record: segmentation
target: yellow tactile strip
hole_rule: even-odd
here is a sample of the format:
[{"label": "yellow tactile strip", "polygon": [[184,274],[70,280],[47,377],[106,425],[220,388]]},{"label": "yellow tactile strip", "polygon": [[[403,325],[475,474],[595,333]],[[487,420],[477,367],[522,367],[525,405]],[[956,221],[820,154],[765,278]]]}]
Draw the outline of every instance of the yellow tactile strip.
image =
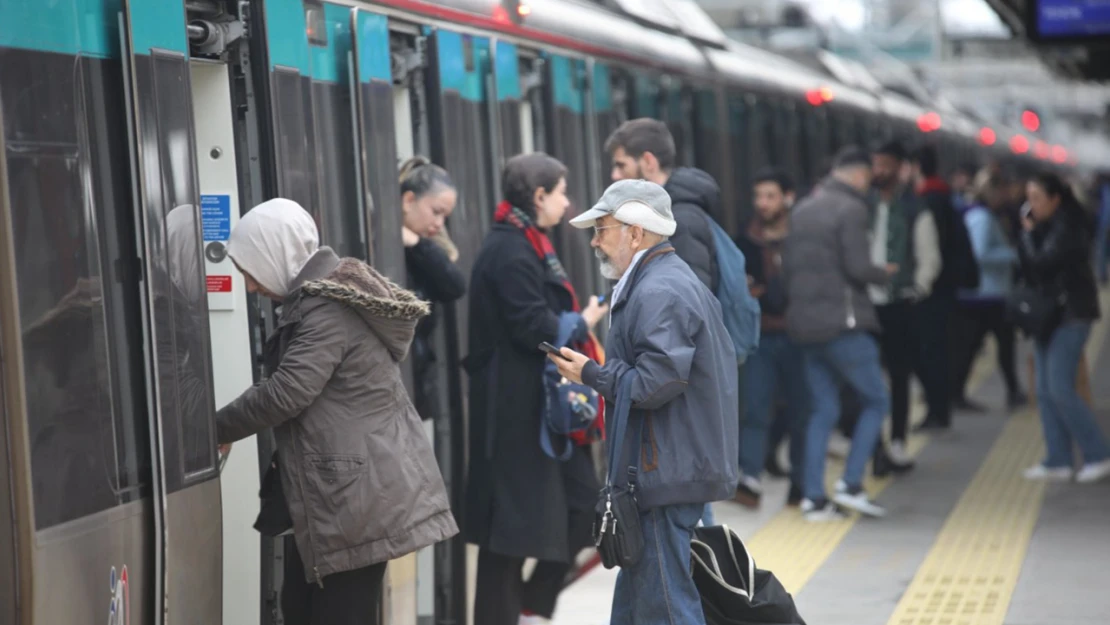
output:
[{"label": "yellow tactile strip", "polygon": [[[1043,482],[1029,482],[1022,477],[1022,471],[1043,459],[1044,445],[1036,405],[1011,418],[992,448],[985,461],[952,511],[925,560],[888,621],[888,625],[1003,625],[1042,506],[1045,486]],[[1109,329],[1105,316],[1094,328],[1086,346],[1087,362],[1093,366],[1101,361],[1101,350]],[[1103,291],[1099,300],[1104,311],[1110,303],[1110,291]]]},{"label": "yellow tactile strip", "polygon": [[890,619],[888,625],[1002,625],[1040,511],[1045,483],[1023,480],[1022,470],[1034,464],[1043,456],[1043,446],[1036,410],[1030,409],[1011,417],[984,462],[943,526],[935,543]]}]

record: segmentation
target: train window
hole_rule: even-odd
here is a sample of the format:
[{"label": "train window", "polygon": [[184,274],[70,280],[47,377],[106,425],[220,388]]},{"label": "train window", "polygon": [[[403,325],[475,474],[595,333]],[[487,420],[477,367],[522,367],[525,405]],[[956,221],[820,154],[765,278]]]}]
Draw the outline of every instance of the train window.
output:
[{"label": "train window", "polygon": [[153,335],[157,360],[155,364],[160,405],[167,488],[171,492],[185,486],[191,478],[215,468],[215,441],[212,416],[214,409],[210,371],[210,349],[207,324],[207,297],[204,283],[198,207],[196,201],[191,132],[190,92],[187,81],[188,64],[179,57],[152,56],[158,126],[158,140],[164,204],[160,207],[148,197],[147,208],[148,244],[152,255],[149,287],[153,293]]},{"label": "train window", "polygon": [[278,167],[279,191],[282,196],[297,202],[312,214],[319,229],[321,225],[320,213],[314,200],[316,179],[310,157],[313,152],[309,143],[305,96],[302,87],[302,77],[298,71],[276,66],[272,73],[273,99]]},{"label": "train window", "polygon": [[[145,429],[135,436],[120,436],[117,427],[122,409],[133,407],[121,396],[113,397],[113,344],[107,333],[115,286],[104,287],[99,234],[107,238],[115,237],[114,224],[98,224],[93,202],[110,197],[102,168],[91,167],[93,196],[86,195],[85,163],[91,161],[89,138],[79,136],[76,120],[78,103],[93,99],[80,93],[87,66],[99,67],[105,61],[84,59],[75,66],[72,58],[28,52],[0,52],[0,61],[7,69],[0,81],[8,142],[7,155],[17,290],[26,385],[26,413],[32,469],[32,490],[37,528],[46,528],[104,510],[137,496],[117,473],[117,454],[128,455],[148,471]],[[126,162],[126,155],[95,141],[96,156]],[[120,129],[121,105],[109,110],[116,123],[91,129],[92,134]],[[115,206],[100,209],[131,211],[125,198]],[[122,416],[142,423],[145,411]],[[94,84],[91,93],[99,94],[104,84]],[[119,249],[109,249],[106,258],[113,259]],[[113,140],[121,142],[126,132],[117,132]]]}]

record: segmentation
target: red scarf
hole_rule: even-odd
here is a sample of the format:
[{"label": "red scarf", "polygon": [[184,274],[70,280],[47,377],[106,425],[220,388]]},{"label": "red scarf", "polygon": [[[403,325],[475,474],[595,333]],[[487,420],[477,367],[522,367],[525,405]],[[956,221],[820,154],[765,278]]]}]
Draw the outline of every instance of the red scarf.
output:
[{"label": "red scarf", "polygon": [[[510,224],[522,230],[528,239],[537,255],[560,279],[571,299],[572,311],[578,313],[581,309],[576,293],[565,269],[560,261],[548,236],[536,226],[530,217],[523,211],[512,206],[509,202],[504,201],[497,205],[493,222]],[[569,347],[604,365],[604,352],[595,336],[590,332],[585,342],[572,343]],[[599,397],[599,410],[595,426],[600,439],[604,439],[604,400]],[[589,444],[593,439],[589,433],[574,433],[571,438],[578,445]]]},{"label": "red scarf", "polygon": [[949,185],[940,177],[930,177],[921,181],[917,186],[916,190],[918,195],[922,195],[933,192],[947,194],[951,193]]}]

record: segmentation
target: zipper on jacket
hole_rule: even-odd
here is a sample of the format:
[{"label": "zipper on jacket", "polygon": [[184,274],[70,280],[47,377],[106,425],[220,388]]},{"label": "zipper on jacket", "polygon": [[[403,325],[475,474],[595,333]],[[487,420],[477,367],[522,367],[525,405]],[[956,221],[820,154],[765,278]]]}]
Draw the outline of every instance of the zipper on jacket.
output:
[{"label": "zipper on jacket", "polygon": [[847,318],[846,320],[848,329],[854,329],[857,323],[852,300],[852,291],[850,286],[845,288],[846,298]]}]

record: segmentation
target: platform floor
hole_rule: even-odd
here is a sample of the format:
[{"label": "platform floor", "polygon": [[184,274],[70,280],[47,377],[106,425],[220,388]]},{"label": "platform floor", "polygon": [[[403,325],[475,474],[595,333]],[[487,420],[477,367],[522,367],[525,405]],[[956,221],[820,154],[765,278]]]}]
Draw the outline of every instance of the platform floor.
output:
[{"label": "platform floor", "polygon": [[[761,568],[772,569],[796,599],[800,612],[810,625],[1108,625],[1110,617],[1110,480],[1096,485],[1030,483],[1021,478],[1021,470],[1042,458],[1043,444],[1035,405],[1009,415],[1003,408],[1003,384],[992,364],[994,354],[983,354],[973,379],[975,399],[993,408],[988,414],[956,414],[952,431],[934,436],[914,436],[910,449],[917,452],[917,469],[894,480],[874,481],[867,486],[888,511],[886,519],[851,519],[837,524],[806,524],[795,510],[785,509],[786,481],[770,480],[761,510],[754,512],[728,502],[714,504],[717,523],[733,527],[745,540]],[[568,588],[560,598],[555,625],[607,625],[616,573],[598,567]],[[1110,433],[1110,322],[1096,325],[1087,353],[1093,400],[1104,430]],[[1019,356],[1023,384],[1027,384],[1027,345]],[[1110,312],[1110,299],[1103,295],[1103,310]],[[832,480],[840,475],[831,460]]]}]

